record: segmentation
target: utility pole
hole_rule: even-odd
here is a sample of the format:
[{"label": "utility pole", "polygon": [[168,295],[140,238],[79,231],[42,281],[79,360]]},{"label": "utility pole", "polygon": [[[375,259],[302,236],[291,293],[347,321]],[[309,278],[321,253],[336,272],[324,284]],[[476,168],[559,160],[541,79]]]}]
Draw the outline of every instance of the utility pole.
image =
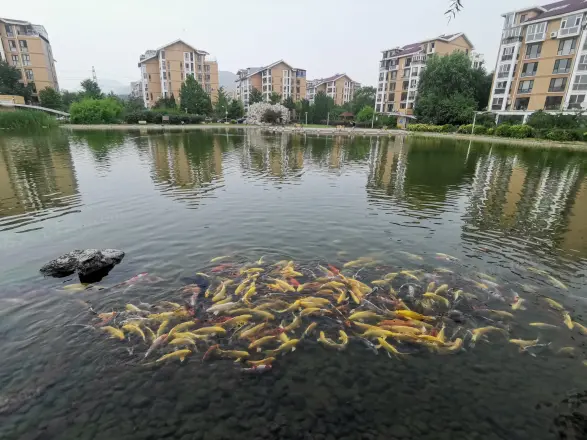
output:
[{"label": "utility pole", "polygon": [[94,82],[97,82],[97,78],[96,71],[94,66],[92,66],[92,78]]},{"label": "utility pole", "polygon": [[308,125],[308,112],[305,112],[305,124]]},{"label": "utility pole", "polygon": [[474,115],[474,117],[472,125],[471,135],[475,134],[474,133],[474,132],[476,121],[477,112],[475,110]]}]

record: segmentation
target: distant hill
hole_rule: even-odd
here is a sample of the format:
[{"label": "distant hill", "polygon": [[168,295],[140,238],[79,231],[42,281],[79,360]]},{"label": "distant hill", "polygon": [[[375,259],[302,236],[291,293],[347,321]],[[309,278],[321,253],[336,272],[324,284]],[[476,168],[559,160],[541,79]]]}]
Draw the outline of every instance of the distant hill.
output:
[{"label": "distant hill", "polygon": [[223,87],[227,91],[235,91],[236,89],[236,84],[235,80],[237,79],[237,75],[231,72],[227,71],[220,71],[218,72],[219,76],[219,86]]},{"label": "distant hill", "polygon": [[120,82],[116,80],[106,79],[102,79],[98,78],[98,83],[102,91],[107,94],[113,91],[117,95],[126,95],[130,94],[130,84],[125,84]]}]

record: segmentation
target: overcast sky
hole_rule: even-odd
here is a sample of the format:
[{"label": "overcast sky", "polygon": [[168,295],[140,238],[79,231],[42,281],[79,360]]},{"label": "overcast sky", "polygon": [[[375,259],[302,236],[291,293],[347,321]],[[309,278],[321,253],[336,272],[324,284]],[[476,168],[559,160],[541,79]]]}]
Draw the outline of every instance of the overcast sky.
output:
[{"label": "overcast sky", "polygon": [[4,17],[25,20],[44,25],[48,32],[57,64],[57,72],[60,86],[65,89],[75,89],[81,80],[91,75],[91,67],[95,66],[99,79],[115,80],[125,84],[139,78],[138,60],[141,53],[180,38],[199,49],[205,50],[217,58],[220,70],[235,72],[240,68],[264,65],[282,59],[296,67],[305,68],[310,79],[345,72],[354,80],[369,85],[375,85],[378,77],[378,61],[383,50],[433,37],[443,33],[465,32],[479,52],[485,54],[489,70],[493,70],[502,26],[501,13],[536,4],[525,0],[464,0],[465,9],[449,23],[444,13],[449,4],[449,0],[298,0],[294,1],[272,0],[155,0],[29,0],[25,2],[4,1],[0,12]]}]

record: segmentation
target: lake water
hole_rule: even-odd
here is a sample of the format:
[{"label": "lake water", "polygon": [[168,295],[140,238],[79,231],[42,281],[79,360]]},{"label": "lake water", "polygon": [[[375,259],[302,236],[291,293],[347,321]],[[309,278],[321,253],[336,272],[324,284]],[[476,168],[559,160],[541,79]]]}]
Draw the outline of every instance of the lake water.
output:
[{"label": "lake water", "polygon": [[[271,438],[328,439],[587,439],[587,336],[564,325],[563,314],[546,303],[548,297],[560,303],[574,321],[587,326],[587,154],[440,139],[310,136],[221,129],[187,133],[57,132],[39,136],[0,136],[0,439],[242,439]],[[365,349],[352,328],[350,345],[343,351],[326,350],[312,338],[301,340],[297,350],[277,359],[269,373],[250,375],[228,359],[202,362],[202,353],[194,353],[184,362],[142,363],[147,345],[116,341],[82,325],[94,324],[88,305],[101,312],[123,309],[126,303],[178,301],[178,291],[198,272],[213,273],[212,258],[227,255],[241,262],[293,260],[304,273],[320,264],[341,268],[348,261],[368,256],[378,264],[355,275],[366,283],[381,276],[377,271],[418,270],[435,280],[449,279],[451,307],[459,309],[454,290],[478,287],[477,300],[468,301],[466,329],[494,324],[507,330],[510,339],[538,340],[538,347],[523,351],[503,337],[492,336],[470,347],[471,336],[463,331],[464,349],[449,357],[425,350],[415,350],[399,359]],[[78,293],[65,287],[78,282],[75,276],[59,279],[41,277],[40,266],[63,253],[82,248],[114,248],[126,251],[125,259],[93,288]],[[117,284],[145,271],[158,281],[119,288]],[[487,308],[514,313],[514,319],[482,317]],[[524,299],[525,310],[513,310],[511,303],[518,296]],[[556,325],[555,330],[530,327],[535,321]],[[487,273],[485,284],[476,274]]]}]

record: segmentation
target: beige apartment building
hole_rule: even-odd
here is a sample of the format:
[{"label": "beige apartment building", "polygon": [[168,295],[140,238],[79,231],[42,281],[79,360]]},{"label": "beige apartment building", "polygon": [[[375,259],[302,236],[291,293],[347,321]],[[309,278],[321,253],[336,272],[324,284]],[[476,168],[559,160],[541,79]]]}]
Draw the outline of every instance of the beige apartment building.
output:
[{"label": "beige apartment building", "polygon": [[179,102],[179,94],[181,86],[187,75],[193,75],[194,77],[215,102],[219,86],[218,71],[218,65],[215,59],[210,58],[207,52],[197,49],[181,40],[177,40],[154,50],[148,50],[141,56],[138,65],[141,70],[142,93],[146,108],[151,108],[161,97],[169,97],[173,94],[175,99]]},{"label": "beige apartment building", "polygon": [[489,109],[500,115],[522,114],[525,118],[534,111],[541,110],[561,111],[583,109],[587,92],[587,34],[585,30],[586,22],[587,3],[582,0],[566,0],[541,6],[535,6],[503,14],[504,22],[489,105]]},{"label": "beige apartment building", "polygon": [[22,81],[25,85],[31,84],[33,88],[33,101],[38,101],[38,92],[48,86],[59,91],[59,87],[55,67],[55,62],[47,32],[43,26],[20,20],[0,18],[0,58],[19,70],[22,76]]},{"label": "beige apartment building", "polygon": [[315,95],[319,92],[323,92],[334,100],[335,104],[340,106],[352,100],[355,90],[359,88],[360,84],[352,80],[349,76],[343,73],[330,76],[332,77],[310,80],[307,83],[307,89],[306,98],[313,104]]},{"label": "beige apartment building", "polygon": [[475,60],[480,58],[473,51],[474,47],[463,32],[449,35],[444,35],[431,39],[383,51],[383,55],[379,67],[379,79],[376,100],[376,112],[383,113],[395,113],[411,115],[413,112],[420,75],[424,68],[428,57],[434,54],[443,55],[449,54],[455,51],[463,51]]},{"label": "beige apartment building", "polygon": [[237,71],[237,81],[236,95],[243,103],[245,109],[248,109],[250,92],[254,88],[262,92],[264,100],[267,101],[273,92],[280,93],[282,100],[290,96],[296,102],[306,98],[306,71],[303,69],[295,68],[283,61],[284,60],[280,60],[269,65],[262,67],[251,67]]}]

